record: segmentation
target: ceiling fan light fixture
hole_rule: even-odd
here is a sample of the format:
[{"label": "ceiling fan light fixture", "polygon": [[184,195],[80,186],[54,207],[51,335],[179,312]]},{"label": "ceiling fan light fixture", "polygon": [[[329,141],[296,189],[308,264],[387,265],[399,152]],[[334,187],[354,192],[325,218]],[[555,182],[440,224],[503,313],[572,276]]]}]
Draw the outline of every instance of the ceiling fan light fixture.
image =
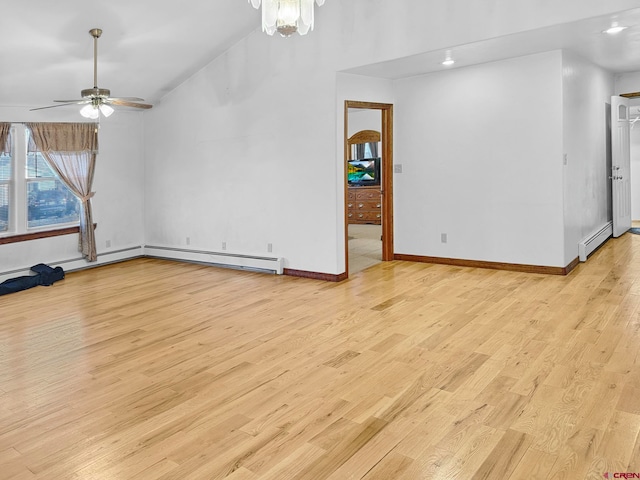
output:
[{"label": "ceiling fan light fixture", "polygon": [[100,113],[101,112],[105,117],[109,117],[114,111],[114,109],[110,106],[106,104],[103,104],[99,106]]},{"label": "ceiling fan light fixture", "polygon": [[314,28],[314,1],[319,6],[324,5],[324,0],[249,0],[253,7],[257,9],[262,5],[262,30],[269,35],[273,35],[277,31],[282,37],[288,37],[297,32],[301,35],[305,35]]},{"label": "ceiling fan light fixture", "polygon": [[83,117],[91,119],[97,119],[99,116],[99,110],[92,104],[88,104],[81,108],[80,113]]}]

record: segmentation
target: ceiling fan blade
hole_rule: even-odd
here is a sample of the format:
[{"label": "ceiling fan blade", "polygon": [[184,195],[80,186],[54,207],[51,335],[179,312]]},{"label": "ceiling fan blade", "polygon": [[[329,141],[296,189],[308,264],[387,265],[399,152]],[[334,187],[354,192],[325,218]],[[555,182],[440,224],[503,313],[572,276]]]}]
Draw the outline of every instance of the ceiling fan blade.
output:
[{"label": "ceiling fan blade", "polygon": [[71,102],[69,103],[64,103],[56,105],[41,107],[30,109],[30,111],[42,110],[44,109],[55,108],[70,105],[76,105],[79,103],[77,102]]},{"label": "ceiling fan blade", "polygon": [[84,99],[74,99],[72,100],[53,100],[53,102],[66,103],[78,103],[78,104],[82,103],[86,103],[90,102],[90,100]]},{"label": "ceiling fan blade", "polygon": [[105,101],[105,102],[113,105],[131,107],[137,108],[148,109],[152,108],[152,105],[148,104],[130,102],[128,101],[110,98]]},{"label": "ceiling fan blade", "polygon": [[144,100],[143,98],[135,97],[109,97],[109,100],[127,101],[144,102]]}]

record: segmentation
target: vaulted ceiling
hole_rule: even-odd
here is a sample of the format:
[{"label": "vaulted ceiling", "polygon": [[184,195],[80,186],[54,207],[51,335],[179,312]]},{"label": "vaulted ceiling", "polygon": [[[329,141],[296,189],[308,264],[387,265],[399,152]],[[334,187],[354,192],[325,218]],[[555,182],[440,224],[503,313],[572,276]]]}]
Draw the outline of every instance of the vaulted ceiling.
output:
[{"label": "vaulted ceiling", "polygon": [[[155,102],[246,35],[260,28],[260,13],[245,0],[20,0],[3,7],[0,23],[0,106],[50,106],[53,99],[79,98],[80,90],[93,87],[93,41],[88,31],[95,26],[103,30],[98,49],[98,86],[110,89],[113,96],[136,96]],[[451,46],[458,60],[457,67],[560,48],[570,49],[599,65],[616,73],[640,71],[640,8],[615,15],[617,22],[634,25],[615,38],[600,33],[613,20],[612,16],[589,19],[465,45]],[[397,78],[442,70],[440,63],[446,52],[441,50],[353,69],[353,73],[392,78]],[[324,8],[339,0],[329,0]]]},{"label": "vaulted ceiling", "polygon": [[81,89],[93,87],[93,40],[88,31],[95,27],[104,30],[98,45],[98,82],[100,87],[110,89],[113,96],[136,96],[154,102],[253,30],[259,27],[260,13],[244,0],[19,0],[3,5],[0,23],[0,106],[26,106],[49,105],[53,99],[79,98]]}]

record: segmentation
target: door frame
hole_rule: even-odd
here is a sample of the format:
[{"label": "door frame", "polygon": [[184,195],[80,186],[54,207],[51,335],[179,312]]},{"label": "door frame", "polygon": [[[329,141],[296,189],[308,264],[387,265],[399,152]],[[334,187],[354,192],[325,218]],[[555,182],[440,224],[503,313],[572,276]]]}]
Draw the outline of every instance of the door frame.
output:
[{"label": "door frame", "polygon": [[346,166],[349,159],[348,126],[349,109],[359,109],[380,110],[381,114],[382,172],[381,194],[382,198],[382,261],[390,261],[394,259],[393,217],[393,104],[345,100],[344,105],[344,157],[343,161],[344,177],[343,183],[344,193],[345,250],[345,272],[349,275],[348,220],[347,204],[348,200],[347,179],[347,170]]}]

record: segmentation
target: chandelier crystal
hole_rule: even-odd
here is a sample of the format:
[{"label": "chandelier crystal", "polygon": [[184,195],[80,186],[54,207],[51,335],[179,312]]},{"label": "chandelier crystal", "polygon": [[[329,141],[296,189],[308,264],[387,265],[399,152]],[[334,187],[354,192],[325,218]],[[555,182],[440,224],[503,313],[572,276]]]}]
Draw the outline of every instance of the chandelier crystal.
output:
[{"label": "chandelier crystal", "polygon": [[[262,3],[262,30],[272,36],[276,31],[284,37],[288,37],[297,32],[301,35],[305,35],[314,28],[314,0],[249,0],[253,7],[258,9]],[[325,0],[315,0],[315,2],[318,6],[322,6]]]}]

